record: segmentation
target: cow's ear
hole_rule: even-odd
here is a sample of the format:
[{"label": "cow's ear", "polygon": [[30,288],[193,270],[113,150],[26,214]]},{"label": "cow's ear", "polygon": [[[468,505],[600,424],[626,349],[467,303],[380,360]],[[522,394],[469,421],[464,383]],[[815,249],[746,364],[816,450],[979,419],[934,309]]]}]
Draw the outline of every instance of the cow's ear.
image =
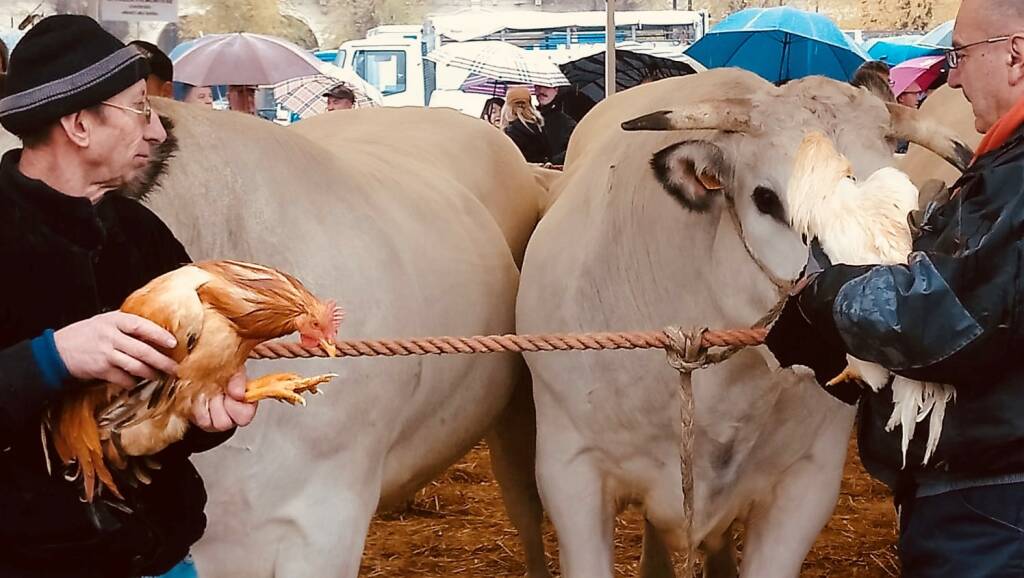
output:
[{"label": "cow's ear", "polygon": [[687,209],[699,212],[708,210],[716,196],[722,193],[732,171],[725,159],[725,155],[719,147],[711,142],[694,140],[677,143],[658,152],[651,158],[651,165],[660,184]]}]

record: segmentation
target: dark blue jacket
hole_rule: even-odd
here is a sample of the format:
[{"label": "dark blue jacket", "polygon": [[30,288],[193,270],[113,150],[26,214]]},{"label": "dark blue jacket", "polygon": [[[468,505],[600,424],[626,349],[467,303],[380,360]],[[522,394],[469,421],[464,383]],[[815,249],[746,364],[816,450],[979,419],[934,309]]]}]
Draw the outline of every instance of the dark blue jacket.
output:
[{"label": "dark blue jacket", "polygon": [[799,296],[799,308],[821,335],[859,359],[875,362],[911,379],[953,384],[957,398],[948,406],[938,447],[927,466],[920,466],[928,433],[927,421],[918,425],[907,456],[907,470],[901,470],[901,431],[886,432],[884,427],[893,409],[891,389],[860,394],[859,448],[867,470],[889,485],[937,483],[1024,473],[1024,228],[1024,133],[1022,129],[1000,148],[983,156],[952,186],[953,198],[928,210],[908,265],[854,267],[841,265],[826,268]]}]

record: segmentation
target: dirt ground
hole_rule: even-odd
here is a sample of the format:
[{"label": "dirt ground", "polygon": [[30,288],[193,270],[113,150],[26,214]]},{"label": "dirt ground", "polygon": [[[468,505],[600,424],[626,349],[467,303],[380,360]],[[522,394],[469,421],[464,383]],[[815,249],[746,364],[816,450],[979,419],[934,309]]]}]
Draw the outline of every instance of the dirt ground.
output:
[{"label": "dirt ground", "polygon": [[[504,512],[498,487],[492,476],[486,446],[480,445],[438,480],[420,492],[410,506],[400,513],[378,516],[371,526],[361,570],[361,577],[454,576],[479,577],[523,576],[525,570],[516,534]],[[892,505],[885,487],[870,479],[862,469],[851,441],[851,458],[847,464],[840,499],[833,517],[804,564],[802,577],[880,578],[898,575],[894,544],[896,535]],[[618,519],[616,535],[616,565],[618,577],[637,576],[643,521],[638,512],[629,511]],[[550,568],[557,570],[557,547],[553,530],[548,523],[546,533]]]}]

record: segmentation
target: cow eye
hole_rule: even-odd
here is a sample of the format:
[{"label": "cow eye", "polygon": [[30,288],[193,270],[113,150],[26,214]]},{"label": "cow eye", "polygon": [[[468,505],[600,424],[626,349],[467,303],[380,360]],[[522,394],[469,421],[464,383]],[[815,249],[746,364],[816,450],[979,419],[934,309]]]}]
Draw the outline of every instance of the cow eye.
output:
[{"label": "cow eye", "polygon": [[781,202],[775,191],[770,188],[763,186],[757,186],[753,192],[752,197],[758,211],[775,219],[781,223],[786,224],[785,212]]}]

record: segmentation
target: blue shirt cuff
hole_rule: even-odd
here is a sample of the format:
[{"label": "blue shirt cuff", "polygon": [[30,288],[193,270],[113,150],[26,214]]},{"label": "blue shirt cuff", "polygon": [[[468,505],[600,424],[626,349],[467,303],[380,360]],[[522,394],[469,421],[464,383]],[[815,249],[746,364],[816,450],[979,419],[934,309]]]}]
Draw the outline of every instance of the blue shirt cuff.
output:
[{"label": "blue shirt cuff", "polygon": [[53,329],[47,329],[44,333],[31,341],[31,348],[35,361],[46,384],[55,390],[61,388],[70,375],[56,347]]}]

